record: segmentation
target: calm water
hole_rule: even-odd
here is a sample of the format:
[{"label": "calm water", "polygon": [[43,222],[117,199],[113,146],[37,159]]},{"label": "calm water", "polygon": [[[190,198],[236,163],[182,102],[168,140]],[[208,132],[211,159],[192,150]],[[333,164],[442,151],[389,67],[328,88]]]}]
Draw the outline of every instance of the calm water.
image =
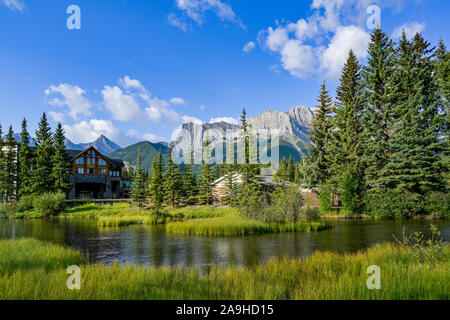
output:
[{"label": "calm water", "polygon": [[292,257],[308,256],[316,250],[327,250],[337,252],[355,252],[378,242],[393,241],[393,234],[400,237],[404,226],[408,232],[428,229],[431,223],[438,225],[445,241],[450,242],[450,221],[384,221],[380,222],[364,221],[333,221],[333,229],[319,232],[287,234],[275,234],[239,237],[208,237],[167,234],[160,229],[143,226],[133,226],[115,229],[98,229],[95,221],[77,221],[63,220],[45,221],[41,220],[27,221],[14,221],[0,220],[0,239],[30,237],[65,245],[75,248],[88,255],[92,262],[111,263],[115,261],[122,263],[134,263],[148,266],[175,265],[205,267],[212,263],[221,264],[247,265],[265,261],[273,257],[287,256]]}]

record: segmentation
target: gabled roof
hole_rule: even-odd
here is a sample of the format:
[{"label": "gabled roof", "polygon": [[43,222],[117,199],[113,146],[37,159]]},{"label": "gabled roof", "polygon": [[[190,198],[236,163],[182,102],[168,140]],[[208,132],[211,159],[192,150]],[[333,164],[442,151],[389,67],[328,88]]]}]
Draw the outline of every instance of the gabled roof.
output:
[{"label": "gabled roof", "polygon": [[95,147],[91,146],[83,151],[75,150],[66,150],[71,160],[73,160],[86,152],[91,149],[95,151],[99,154],[107,161],[111,164],[116,167],[124,167],[125,165],[123,161],[119,159],[113,159],[106,156],[99,152]]}]

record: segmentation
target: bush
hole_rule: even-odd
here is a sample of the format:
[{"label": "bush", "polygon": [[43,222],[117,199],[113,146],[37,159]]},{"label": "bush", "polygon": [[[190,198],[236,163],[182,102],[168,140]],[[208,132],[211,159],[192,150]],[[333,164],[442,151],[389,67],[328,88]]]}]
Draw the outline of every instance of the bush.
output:
[{"label": "bush", "polygon": [[326,184],[322,185],[319,188],[318,192],[318,197],[320,213],[324,214],[329,212],[332,210],[333,204],[333,188],[330,182]]},{"label": "bush", "polygon": [[46,218],[52,216],[56,215],[60,213],[65,209],[66,205],[66,196],[61,193],[46,193],[36,198],[33,203],[36,210]]},{"label": "bush", "polygon": [[9,215],[13,213],[12,206],[6,203],[2,203],[4,204],[0,204],[0,217],[5,218],[9,216]]},{"label": "bush", "polygon": [[399,191],[391,190],[384,190],[383,192],[371,193],[366,196],[366,206],[368,213],[380,218],[410,218],[416,215],[423,214],[424,212],[424,202],[422,196],[415,194],[407,194]]},{"label": "bush", "polygon": [[434,193],[426,197],[425,209],[426,213],[430,214],[437,218],[450,218],[450,193]]},{"label": "bush", "polygon": [[316,221],[320,219],[320,213],[319,208],[315,207],[310,207],[308,206],[302,210],[302,215],[306,220],[311,221]]},{"label": "bush", "polygon": [[19,213],[29,211],[34,209],[34,203],[33,205],[34,199],[34,197],[30,195],[26,195],[28,196],[22,196],[18,202],[14,205],[14,210]]},{"label": "bush", "polygon": [[300,218],[302,214],[303,197],[300,190],[297,185],[292,184],[288,186],[282,187],[277,187],[271,198],[271,205],[264,209],[265,215],[270,215],[268,220],[266,216],[266,222],[283,222],[287,221],[291,222],[295,224]]},{"label": "bush", "polygon": [[362,198],[363,192],[363,185],[361,180],[355,172],[351,169],[347,168],[344,172],[342,177],[339,183],[339,187],[340,191],[339,193],[341,201],[342,201],[343,209],[345,213],[354,215],[361,214],[363,210],[363,205],[364,203]]}]

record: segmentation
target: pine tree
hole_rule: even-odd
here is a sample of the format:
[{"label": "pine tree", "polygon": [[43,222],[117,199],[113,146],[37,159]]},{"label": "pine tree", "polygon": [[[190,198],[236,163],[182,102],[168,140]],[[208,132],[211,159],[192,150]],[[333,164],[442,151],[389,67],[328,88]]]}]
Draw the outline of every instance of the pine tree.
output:
[{"label": "pine tree", "polygon": [[172,146],[169,150],[168,156],[167,167],[164,176],[164,184],[165,202],[172,207],[174,207],[178,204],[180,195],[181,187],[181,183],[179,175],[177,173],[177,167],[174,162],[172,156],[173,148],[172,150]]},{"label": "pine tree", "polygon": [[329,138],[332,125],[332,99],[329,95],[324,81],[318,100],[319,104],[316,108],[313,122],[311,124],[312,128],[310,132],[311,134],[310,139],[312,143],[308,146],[308,150],[310,157],[310,177],[312,185],[317,185],[323,183],[330,178],[330,161]]},{"label": "pine tree", "polygon": [[1,122],[0,125],[0,203],[4,203],[5,185],[5,162],[4,145]]},{"label": "pine tree", "polygon": [[274,176],[274,181],[277,182],[284,182],[288,181],[288,164],[285,158],[282,158],[280,162],[279,168]]},{"label": "pine tree", "polygon": [[39,123],[36,133],[36,157],[35,166],[33,169],[33,180],[32,191],[36,194],[40,194],[52,191],[53,187],[52,174],[52,161],[54,152],[53,143],[53,139],[50,127],[47,120],[46,114],[44,113]]},{"label": "pine tree", "polygon": [[195,175],[192,170],[192,165],[190,164],[186,164],[184,168],[183,178],[183,182],[184,202],[189,205],[192,205],[196,203],[198,198],[197,189],[197,183]]},{"label": "pine tree", "polygon": [[139,148],[138,150],[137,167],[135,176],[131,187],[130,196],[133,201],[137,204],[139,211],[144,206],[147,199],[148,193],[148,179],[144,169],[142,167],[142,161],[141,152]]},{"label": "pine tree", "polygon": [[437,87],[433,77],[434,69],[431,59],[433,52],[428,42],[423,39],[421,35],[417,34],[412,41],[408,41],[405,32],[397,50],[395,83],[396,103],[394,110],[394,123],[389,146],[392,151],[389,163],[380,172],[380,181],[384,187],[414,194],[423,194],[444,188],[441,174],[442,164],[438,156],[442,151],[442,146],[439,137],[441,131],[439,127],[442,123],[439,116],[439,97],[437,93]]},{"label": "pine tree", "polygon": [[393,121],[393,111],[395,104],[393,83],[394,85],[394,52],[393,43],[381,29],[377,29],[371,36],[371,41],[368,48],[368,65],[363,67],[362,75],[364,88],[363,96],[366,103],[362,120],[364,128],[362,134],[364,154],[362,160],[365,169],[366,183],[369,187],[370,185],[380,186],[379,172],[388,162],[390,155],[388,144],[392,129]]},{"label": "pine tree", "polygon": [[289,158],[287,170],[288,181],[290,182],[294,182],[295,178],[295,163],[294,163],[292,155]]},{"label": "pine tree", "polygon": [[29,134],[27,130],[27,122],[25,117],[22,122],[22,126],[20,146],[18,157],[19,159],[18,182],[18,194],[19,198],[23,196],[31,194],[33,181],[32,178],[32,170],[33,158],[34,156],[32,152],[29,147]]},{"label": "pine tree", "polygon": [[61,124],[59,122],[54,135],[54,151],[52,159],[52,163],[53,165],[51,178],[54,184],[54,191],[60,193],[67,195],[70,191],[72,187],[72,184],[70,180],[70,171],[71,167],[69,158],[65,148],[65,134]]},{"label": "pine tree", "polygon": [[150,190],[150,195],[157,214],[161,208],[164,200],[164,181],[163,177],[164,171],[164,167],[161,150],[156,158],[154,160],[152,166],[152,176]]},{"label": "pine tree", "polygon": [[5,201],[12,202],[16,200],[17,190],[17,183],[16,185],[17,177],[17,144],[14,139],[12,126],[10,126],[6,140],[5,147],[5,170],[4,187]]}]

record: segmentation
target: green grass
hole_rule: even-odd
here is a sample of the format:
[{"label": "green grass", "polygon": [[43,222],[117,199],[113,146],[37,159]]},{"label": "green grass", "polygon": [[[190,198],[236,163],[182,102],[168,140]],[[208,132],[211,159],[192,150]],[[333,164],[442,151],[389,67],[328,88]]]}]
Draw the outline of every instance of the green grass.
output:
[{"label": "green grass", "polygon": [[259,234],[266,233],[293,232],[303,231],[307,232],[312,231],[316,231],[331,228],[331,224],[324,222],[311,222],[301,221],[295,224],[291,223],[266,223],[240,216],[235,216],[231,215],[218,218],[214,218],[168,223],[166,226],[166,231],[172,233],[195,235],[226,236],[239,235]]},{"label": "green grass", "polygon": [[175,215],[178,214],[182,214],[186,220],[191,219],[211,218],[229,216],[236,215],[240,214],[237,208],[227,207],[203,206],[192,206],[190,207],[186,207],[171,209],[168,210],[169,214]]},{"label": "green grass", "polygon": [[[8,259],[2,259],[0,271],[0,300],[23,299],[135,299],[139,300],[152,299],[236,299],[240,300],[253,299],[339,299],[435,299],[450,300],[450,246],[443,247],[445,255],[440,261],[417,261],[412,250],[391,244],[377,245],[365,251],[354,254],[341,254],[325,252],[317,252],[310,257],[302,259],[273,259],[266,263],[248,267],[213,267],[209,273],[202,275],[196,268],[147,268],[132,266],[121,267],[116,264],[112,266],[81,264],[81,290],[68,290],[65,284],[69,275],[65,272],[67,266],[80,263],[82,258],[74,251],[32,240],[0,241],[0,256]],[[366,283],[368,276],[366,269],[371,265],[378,265],[381,270],[381,290],[367,290]],[[45,253],[42,256],[33,252]]]}]

